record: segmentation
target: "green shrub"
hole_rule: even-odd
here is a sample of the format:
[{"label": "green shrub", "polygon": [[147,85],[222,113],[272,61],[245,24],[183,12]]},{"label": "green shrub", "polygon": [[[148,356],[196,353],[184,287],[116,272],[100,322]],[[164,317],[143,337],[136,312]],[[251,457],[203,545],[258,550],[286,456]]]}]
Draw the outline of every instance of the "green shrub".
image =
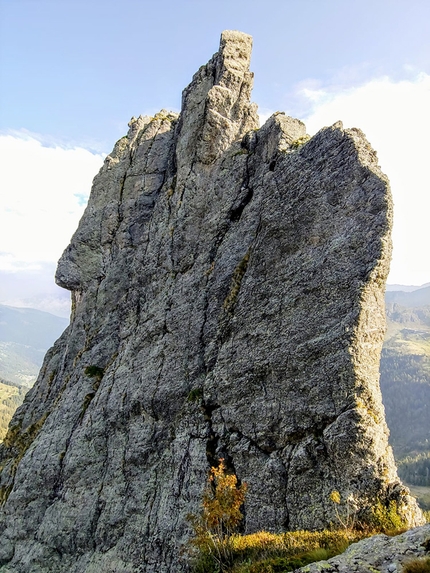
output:
[{"label": "green shrub", "polygon": [[388,534],[391,533],[398,533],[408,527],[406,522],[399,513],[397,505],[395,501],[391,500],[387,506],[384,505],[379,501],[372,507],[369,525],[375,530]]},{"label": "green shrub", "polygon": [[84,371],[85,375],[91,378],[95,378],[101,380],[104,374],[104,369],[99,367],[95,365],[90,365],[86,367]]},{"label": "green shrub", "polygon": [[203,396],[203,389],[201,388],[193,388],[188,395],[187,400],[190,402],[196,402],[200,400]]}]

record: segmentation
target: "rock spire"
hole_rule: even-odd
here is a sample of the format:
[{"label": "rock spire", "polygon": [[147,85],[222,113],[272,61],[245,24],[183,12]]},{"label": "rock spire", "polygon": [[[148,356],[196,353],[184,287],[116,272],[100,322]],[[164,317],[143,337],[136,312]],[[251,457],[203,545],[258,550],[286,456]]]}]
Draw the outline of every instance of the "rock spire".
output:
[{"label": "rock spire", "polygon": [[190,532],[185,515],[198,509],[209,467],[222,456],[239,479],[248,483],[244,528],[247,532],[322,527],[336,520],[329,493],[336,489],[343,500],[351,496],[364,516],[375,503],[392,504],[410,526],[422,522],[421,512],[398,479],[390,448],[378,380],[379,357],[384,333],[384,287],[390,260],[392,207],[387,178],[380,172],[374,152],[359,129],[344,129],[341,123],[323,129],[307,142],[304,123],[277,112],[259,130],[256,106],[250,102],[253,75],[249,70],[251,38],[243,33],[223,32],[219,52],[197,72],[184,92],[180,116],[163,110],[154,117],[132,118],[127,135],[118,141],[94,181],[89,202],[78,228],[57,267],[57,283],[72,292],[73,308],[70,326],[47,354],[38,381],[13,419],[1,451],[0,571],[7,573],[86,573],[177,572],[187,569],[179,551]]}]

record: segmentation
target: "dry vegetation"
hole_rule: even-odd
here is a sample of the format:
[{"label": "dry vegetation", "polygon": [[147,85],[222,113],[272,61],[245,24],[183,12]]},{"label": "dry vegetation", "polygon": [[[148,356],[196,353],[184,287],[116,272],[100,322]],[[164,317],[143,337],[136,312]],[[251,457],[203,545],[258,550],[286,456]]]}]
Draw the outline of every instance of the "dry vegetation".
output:
[{"label": "dry vegetation", "polygon": [[[277,534],[263,531],[243,536],[236,532],[242,518],[240,509],[245,500],[246,484],[239,484],[235,475],[227,472],[224,460],[220,460],[218,467],[212,467],[204,494],[201,511],[198,515],[190,515],[189,518],[194,534],[186,549],[191,560],[193,573],[282,573],[292,571],[313,562],[328,559],[343,552],[352,543],[376,533],[397,534],[405,530],[401,520],[394,507],[390,507],[384,511],[382,504],[375,507],[373,513],[373,523],[364,526],[355,519],[352,504],[347,519],[339,519],[339,523],[331,529],[313,532],[309,531],[296,531]],[[336,507],[351,503],[348,499],[343,503],[338,492],[334,491],[330,497]],[[416,573],[427,571],[419,569]],[[415,573],[414,569],[407,573]]]}]

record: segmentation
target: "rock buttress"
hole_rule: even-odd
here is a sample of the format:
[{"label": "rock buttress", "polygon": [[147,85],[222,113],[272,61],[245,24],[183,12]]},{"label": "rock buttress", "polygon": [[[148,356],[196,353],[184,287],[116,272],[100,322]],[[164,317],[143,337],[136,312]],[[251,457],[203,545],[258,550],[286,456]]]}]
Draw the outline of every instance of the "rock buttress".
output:
[{"label": "rock buttress", "polygon": [[398,479],[390,448],[378,381],[379,356],[384,332],[383,290],[389,266],[392,210],[388,182],[378,168],[376,157],[360,130],[344,130],[340,123],[322,130],[304,145],[305,125],[278,112],[259,130],[255,106],[249,102],[253,76],[249,71],[251,37],[237,32],[223,32],[219,52],[197,72],[184,94],[181,116],[163,110],[154,117],[132,118],[128,135],[118,141],[94,182],[87,209],[57,268],[57,283],[73,292],[72,323],[46,356],[38,381],[14,417],[0,453],[2,515],[0,523],[0,564],[4,573],[87,573],[176,572],[187,568],[179,549],[190,534],[185,515],[198,509],[209,466],[222,456],[249,489],[245,507],[245,531],[319,528],[336,521],[330,493],[338,489],[343,500],[352,495],[364,514],[378,501],[386,505],[392,500],[409,525],[420,524],[422,515]]}]

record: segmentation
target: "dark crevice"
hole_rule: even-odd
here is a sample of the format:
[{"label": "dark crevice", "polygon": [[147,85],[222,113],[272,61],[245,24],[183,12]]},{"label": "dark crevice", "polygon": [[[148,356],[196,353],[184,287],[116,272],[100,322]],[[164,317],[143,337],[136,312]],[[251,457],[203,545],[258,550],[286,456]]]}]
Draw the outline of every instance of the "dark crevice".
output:
[{"label": "dark crevice", "polygon": [[204,416],[204,418],[208,424],[206,444],[206,456],[208,463],[210,467],[217,467],[219,464],[219,458],[217,457],[217,453],[219,442],[219,437],[214,430],[212,424],[212,415],[213,411],[219,408],[219,405],[210,405],[202,401],[202,405]]},{"label": "dark crevice", "polygon": [[205,328],[207,320],[208,309],[209,305],[209,300],[207,291],[205,288],[204,295],[203,319],[199,334],[199,348],[201,348],[201,353],[200,351],[201,356],[200,361],[204,372],[207,373],[208,371],[206,362],[205,358],[205,354],[206,346],[204,338],[205,338]]},{"label": "dark crevice", "polygon": [[209,255],[209,259],[211,263],[215,261],[219,249],[221,245],[225,238],[229,228],[227,221],[222,222],[222,226],[217,235],[214,239],[213,244],[210,250]]},{"label": "dark crevice", "polygon": [[214,56],[207,65],[208,66],[212,65],[210,69],[213,80],[213,86],[218,85],[219,83],[218,71],[221,66],[219,66],[219,61],[221,58],[219,51],[218,53],[214,55]]},{"label": "dark crevice", "polygon": [[127,178],[128,172],[132,165],[133,161],[133,150],[130,145],[128,156],[129,161],[128,165],[123,174],[120,180],[120,184],[118,204],[118,223],[116,231],[117,232],[123,221],[123,211],[122,207],[123,195],[125,184]]},{"label": "dark crevice", "polygon": [[253,197],[253,188],[248,188],[246,193],[240,202],[238,206],[232,209],[229,216],[231,222],[235,222],[239,221],[246,206],[249,204]]},{"label": "dark crevice", "polygon": [[[229,214],[229,219],[231,222],[235,222],[239,221],[245,208],[250,202],[252,200],[254,191],[250,184],[251,177],[249,160],[249,156],[247,156],[245,166],[243,177],[243,182],[240,190],[234,202]],[[243,140],[241,143],[241,147],[246,148],[243,144]],[[235,202],[239,201],[238,204]],[[245,194],[243,195],[244,190]]]},{"label": "dark crevice", "polygon": [[237,434],[239,437],[239,439],[243,439],[249,442],[250,445],[254,447],[266,457],[268,457],[274,450],[270,449],[266,449],[262,446],[261,446],[253,439],[243,434],[236,428],[234,429],[230,429],[229,432],[230,434],[233,433]]},{"label": "dark crevice", "polygon": [[259,139],[258,135],[258,131],[251,130],[246,133],[241,141],[241,148],[248,150],[250,154],[254,153],[255,150],[258,144]]}]

